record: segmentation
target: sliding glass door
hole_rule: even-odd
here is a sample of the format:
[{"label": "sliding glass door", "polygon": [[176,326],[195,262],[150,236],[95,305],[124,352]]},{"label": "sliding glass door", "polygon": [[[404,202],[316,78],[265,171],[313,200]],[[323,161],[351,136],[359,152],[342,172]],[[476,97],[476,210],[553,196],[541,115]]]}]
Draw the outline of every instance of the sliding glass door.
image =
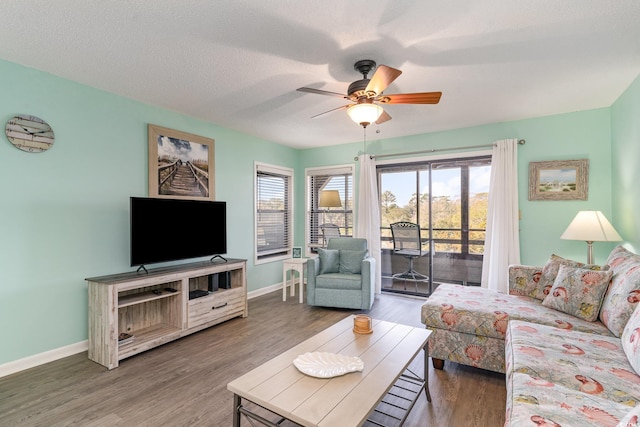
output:
[{"label": "sliding glass door", "polygon": [[[482,258],[485,234],[491,156],[415,163],[377,166],[380,198],[383,291],[428,295],[440,283],[456,283],[466,285],[479,285],[481,278]],[[426,254],[410,261],[407,256],[394,253],[390,223],[406,221],[420,225],[422,244]],[[411,261],[416,271],[430,277],[426,282],[393,279],[393,275],[408,270]]]}]

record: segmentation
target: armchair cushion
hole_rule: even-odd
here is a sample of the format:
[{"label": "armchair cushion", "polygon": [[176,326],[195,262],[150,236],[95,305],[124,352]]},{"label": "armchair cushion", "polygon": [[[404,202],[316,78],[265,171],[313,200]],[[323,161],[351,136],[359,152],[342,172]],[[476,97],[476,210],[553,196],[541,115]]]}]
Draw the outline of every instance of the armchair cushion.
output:
[{"label": "armchair cushion", "polygon": [[316,277],[316,288],[323,289],[352,290],[358,290],[362,289],[362,279],[360,275],[352,274],[347,274],[334,273],[330,274],[327,274]]},{"label": "armchair cushion", "polygon": [[362,262],[367,254],[367,250],[345,250],[341,249],[339,252],[339,273],[346,274],[360,274],[362,267]]},{"label": "armchair cushion", "polygon": [[337,273],[339,272],[340,265],[339,261],[340,257],[340,251],[338,250],[318,248],[318,254],[320,261],[320,268],[319,273],[320,275],[324,274]]}]

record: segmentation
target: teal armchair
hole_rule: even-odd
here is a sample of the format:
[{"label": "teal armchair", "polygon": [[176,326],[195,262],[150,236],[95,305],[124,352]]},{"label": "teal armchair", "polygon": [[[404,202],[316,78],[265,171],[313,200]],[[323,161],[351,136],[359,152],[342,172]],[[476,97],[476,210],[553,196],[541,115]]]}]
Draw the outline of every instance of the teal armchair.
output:
[{"label": "teal armchair", "polygon": [[326,249],[318,248],[318,257],[309,259],[307,263],[307,301],[308,305],[342,308],[369,310],[374,302],[375,259],[367,253],[367,239],[341,237],[329,239]]}]

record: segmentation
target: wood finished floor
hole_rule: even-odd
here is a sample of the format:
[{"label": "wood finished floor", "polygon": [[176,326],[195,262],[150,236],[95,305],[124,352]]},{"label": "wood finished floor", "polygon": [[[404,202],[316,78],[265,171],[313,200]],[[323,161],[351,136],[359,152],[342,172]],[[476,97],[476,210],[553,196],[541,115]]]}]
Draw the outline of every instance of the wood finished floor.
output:
[{"label": "wood finished floor", "polygon": [[[225,384],[349,315],[360,311],[330,309],[299,304],[296,297],[281,302],[281,292],[274,292],[249,301],[249,317],[236,319],[122,361],[119,368],[110,371],[87,359],[86,352],[75,355],[0,379],[0,426],[220,426],[231,426],[232,394],[226,390]],[[503,425],[506,394],[504,375],[446,362],[444,371],[434,370],[430,363],[430,389],[433,402],[428,404],[423,393],[405,423],[406,427],[425,426],[460,426],[491,427]],[[376,297],[376,303],[368,314],[375,318],[421,327],[419,310],[424,300],[395,295],[385,294]],[[411,365],[415,372],[422,374],[422,352]],[[244,419],[241,426],[251,426]]]}]

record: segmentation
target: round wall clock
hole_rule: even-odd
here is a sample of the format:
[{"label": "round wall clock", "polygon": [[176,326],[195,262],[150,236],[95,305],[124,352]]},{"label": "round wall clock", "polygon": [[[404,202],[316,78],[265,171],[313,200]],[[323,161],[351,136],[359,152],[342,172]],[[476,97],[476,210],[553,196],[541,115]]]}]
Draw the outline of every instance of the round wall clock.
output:
[{"label": "round wall clock", "polygon": [[9,141],[17,148],[27,152],[40,152],[48,150],[54,144],[54,132],[47,122],[37,117],[29,115],[16,115],[7,122],[5,129],[6,135]]}]

